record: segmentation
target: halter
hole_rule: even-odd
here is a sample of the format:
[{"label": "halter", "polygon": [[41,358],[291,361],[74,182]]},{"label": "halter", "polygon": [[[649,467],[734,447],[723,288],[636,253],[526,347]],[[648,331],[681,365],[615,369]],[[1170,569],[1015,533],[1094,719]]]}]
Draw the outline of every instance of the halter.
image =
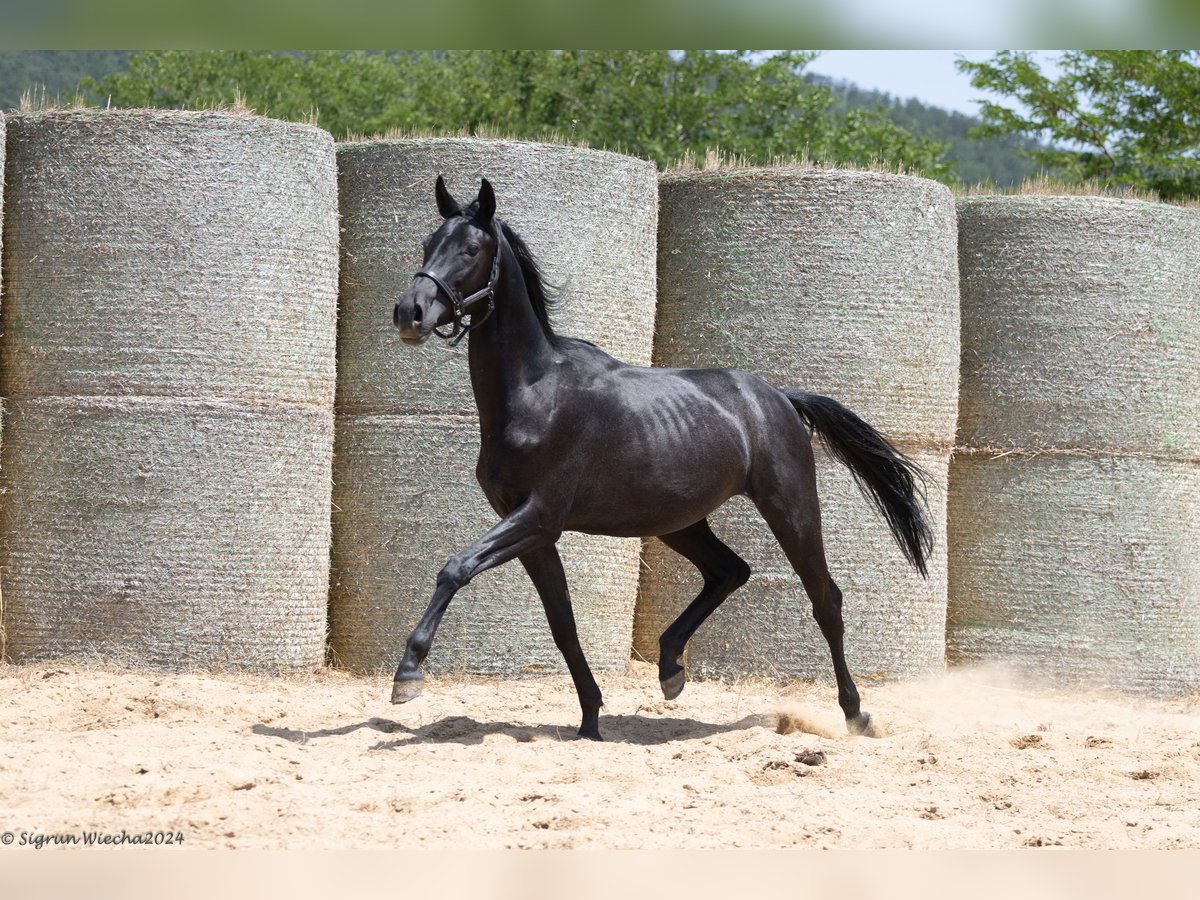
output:
[{"label": "halter", "polygon": [[[494,291],[499,277],[500,253],[500,245],[499,236],[493,220],[491,231],[496,243],[496,247],[488,283],[480,290],[464,298],[459,291],[435,273],[422,269],[415,273],[413,278],[424,277],[434,282],[451,302],[454,320],[452,332],[446,333],[436,327],[432,332],[447,342],[450,348],[456,347],[467,334],[488,318],[494,310]],[[488,305],[481,316],[469,310],[471,305],[485,297]],[[470,314],[470,321],[464,323],[463,318]]]}]

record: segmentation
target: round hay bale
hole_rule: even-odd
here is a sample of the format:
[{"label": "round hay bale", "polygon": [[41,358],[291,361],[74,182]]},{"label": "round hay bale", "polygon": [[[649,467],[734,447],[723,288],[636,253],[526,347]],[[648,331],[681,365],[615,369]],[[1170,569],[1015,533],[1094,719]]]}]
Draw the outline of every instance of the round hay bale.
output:
[{"label": "round hay bale", "polygon": [[[0,111],[0,260],[3,255],[4,194],[4,183],[6,135],[5,117]],[[0,660],[4,659],[6,654],[5,619],[2,589],[0,589]],[[2,432],[4,415],[3,401],[0,397],[0,432]],[[0,279],[0,308],[3,304],[3,283]]]},{"label": "round hay bale", "polygon": [[3,456],[7,493],[0,520],[4,551],[8,651],[13,661],[26,662],[67,656],[95,657],[168,669],[200,665],[265,671],[309,669],[322,662],[326,617],[331,412],[311,406],[168,398],[12,398]]},{"label": "round hay bale", "polygon": [[[421,264],[421,242],[441,221],[433,201],[433,179],[443,173],[451,192],[464,202],[474,198],[484,176],[496,187],[499,213],[537,254],[549,281],[562,286],[562,302],[554,321],[559,332],[588,339],[627,363],[650,364],[654,323],[657,179],[651,163],[607,152],[518,141],[462,139],[413,139],[340,145],[338,151],[343,233],[333,565],[330,642],[338,664],[371,673],[396,666],[409,633],[430,600],[441,565],[498,521],[473,477],[479,439],[464,342],[455,352],[435,342],[419,350],[404,346],[391,323],[392,306]],[[540,601],[518,561],[480,576],[455,598],[428,659],[430,669],[502,674],[566,669],[550,635]],[[568,534],[559,543],[584,651],[594,669],[627,666],[638,575],[639,541]],[[414,484],[414,466],[429,474],[428,483]]]},{"label": "round hay bale", "polygon": [[452,194],[464,203],[475,198],[483,176],[495,186],[499,217],[509,224],[536,254],[549,283],[563,289],[555,326],[560,333],[588,339],[627,364],[650,365],[655,309],[656,174],[652,163],[612,153],[566,146],[503,140],[457,139],[411,139],[338,145],[338,158],[343,245],[338,387],[338,414],[393,412],[474,415],[465,341],[454,352],[435,342],[417,350],[404,347],[391,323],[392,308],[422,263],[421,241],[442,222],[433,200],[433,180],[442,173]]},{"label": "round hay bale", "polygon": [[0,375],[11,409],[3,457],[5,508],[0,521],[0,563],[7,600],[8,654],[17,661],[96,653],[150,666],[215,665],[262,670],[307,669],[322,663],[327,597],[337,293],[337,198],[333,138],[318,129],[227,112],[73,111],[15,115],[8,120],[5,275]]},{"label": "round hay bale", "polygon": [[[431,598],[437,575],[449,556],[497,522],[474,477],[474,460],[479,441],[478,426],[471,417],[422,415],[338,416],[336,477],[334,492],[334,577],[330,640],[336,664],[361,672],[394,671],[408,637]],[[465,671],[492,675],[566,671],[554,644],[539,599],[523,567],[516,561],[481,574],[457,594],[439,631],[426,666],[431,671]],[[593,669],[622,669],[628,664],[639,551],[639,541],[569,533],[558,544],[569,583],[581,644]],[[405,449],[416,447],[425,458],[437,461],[434,477],[415,490],[410,475],[414,460]]]},{"label": "round hay bale", "polygon": [[952,475],[948,655],[954,662],[1005,662],[1023,677],[1145,691],[1178,692],[1200,685],[1200,441],[1200,211],[1161,204],[1105,197],[1032,195],[967,198],[959,202],[963,308],[962,417]]},{"label": "round hay bale", "polygon": [[962,304],[962,384],[958,443],[973,448],[1069,449],[1108,450],[1177,458],[1200,457],[1200,236],[1200,210],[1109,197],[1019,195],[964,198],[958,202]]},{"label": "round hay bale", "polygon": [[[0,175],[4,172],[6,148],[6,129],[5,116],[0,111]],[[0,177],[0,252],[2,252],[3,244],[4,178]]]},{"label": "round hay bale", "polygon": [[946,186],[922,178],[858,171],[781,168],[666,175],[661,180],[659,277],[660,293],[654,359],[656,366],[733,366],[757,373],[772,383],[835,397],[898,443],[919,446],[952,444],[957,414],[959,317],[954,202]]},{"label": "round hay bale", "polygon": [[1200,465],[1184,462],[1123,457],[1054,454],[996,459],[986,454],[958,452],[952,465],[949,519],[952,535],[949,569],[948,659],[953,663],[1006,662],[1017,676],[1053,684],[1073,683],[1127,690],[1180,693],[1200,684]]},{"label": "round hay bale", "polygon": [[8,396],[216,396],[329,405],[333,392],[336,307],[330,297],[336,286],[338,239],[332,137],[314,127],[225,112],[85,111],[16,114],[8,120],[7,198],[4,345],[0,376]]},{"label": "round hay bale", "polygon": [[[905,560],[882,519],[873,513],[843,466],[819,453],[818,476],[826,554],[832,576],[844,593],[845,649],[852,673],[859,679],[918,677],[944,669],[946,597],[945,534],[948,451],[913,451],[910,456],[932,476],[928,500],[937,550],[925,581]],[[685,656],[689,672],[702,677],[753,675],[833,681],[828,645],[815,622],[805,589],[750,500],[737,496],[709,518],[714,532],[752,566],[751,580],[724,602],[696,633]],[[645,543],[642,581],[635,624],[634,647],[644,658],[657,660],[659,636],[701,590],[702,582],[696,568],[655,539]]]},{"label": "round hay bale", "polygon": [[[871,423],[931,472],[930,514],[935,534],[944,535],[944,485],[956,414],[958,349],[957,267],[954,204],[946,187],[922,178],[867,172],[782,168],[669,175],[662,178],[656,364],[687,367],[728,366],[754,371],[772,383],[832,396]],[[940,670],[944,663],[945,557],[939,541],[925,581],[906,564],[874,510],[851,484],[848,472],[818,453],[818,483],[830,571],[845,593],[848,659],[860,674],[901,677]],[[748,501],[735,501],[711,518],[715,529],[756,573],[695,635],[687,658],[694,671],[712,675],[764,674],[832,679],[828,649],[811,619],[809,600],[766,526]],[[655,660],[660,632],[700,589],[691,563],[649,540],[635,624],[635,650]]]}]

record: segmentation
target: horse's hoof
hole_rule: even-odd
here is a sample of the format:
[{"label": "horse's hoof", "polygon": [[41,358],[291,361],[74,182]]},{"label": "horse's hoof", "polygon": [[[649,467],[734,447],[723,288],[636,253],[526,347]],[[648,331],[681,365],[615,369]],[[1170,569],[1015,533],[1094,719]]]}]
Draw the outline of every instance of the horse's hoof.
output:
[{"label": "horse's hoof", "polygon": [[578,731],[578,736],[587,739],[599,742],[604,742],[597,725],[590,728],[583,727]]},{"label": "horse's hoof", "polygon": [[849,732],[853,735],[871,737],[877,738],[882,736],[882,732],[873,724],[870,715],[864,712],[862,712],[855,717],[847,719],[847,725]]},{"label": "horse's hoof", "polygon": [[420,695],[422,691],[422,679],[419,677],[394,681],[391,698],[391,703],[396,704],[406,703],[414,699]]},{"label": "horse's hoof", "polygon": [[681,693],[687,681],[685,670],[681,668],[678,672],[664,679],[660,679],[660,683],[664,697],[668,701],[677,698]]}]

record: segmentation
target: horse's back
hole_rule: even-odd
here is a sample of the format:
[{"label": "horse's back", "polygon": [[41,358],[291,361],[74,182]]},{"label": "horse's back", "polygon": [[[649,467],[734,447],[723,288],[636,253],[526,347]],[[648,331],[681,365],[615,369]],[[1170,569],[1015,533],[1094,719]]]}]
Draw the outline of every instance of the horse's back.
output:
[{"label": "horse's back", "polygon": [[738,446],[744,465],[749,465],[756,445],[765,430],[797,439],[808,435],[789,400],[781,391],[756,374],[735,368],[679,368],[645,367],[624,364],[593,345],[580,341],[572,341],[573,372],[570,379],[579,395],[573,405],[586,409],[590,419],[602,419],[608,429],[619,422],[622,432],[639,432],[661,450],[681,442],[692,442],[706,433],[719,442]]}]

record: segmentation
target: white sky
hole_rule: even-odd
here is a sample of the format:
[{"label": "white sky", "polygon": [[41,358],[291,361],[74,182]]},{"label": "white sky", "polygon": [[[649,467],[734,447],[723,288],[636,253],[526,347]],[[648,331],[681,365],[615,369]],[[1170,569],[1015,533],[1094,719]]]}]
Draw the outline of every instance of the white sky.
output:
[{"label": "white sky", "polygon": [[[908,50],[829,50],[820,55],[805,71],[854,82],[861,88],[884,91],[904,100],[914,96],[924,103],[972,115],[978,115],[978,106],[971,101],[984,97],[983,93],[972,87],[968,76],[957,71],[953,63],[959,56],[973,61],[986,60],[994,54],[990,51]],[[1034,54],[1045,73],[1052,75],[1059,73],[1054,63],[1060,51],[1039,51]]]}]

